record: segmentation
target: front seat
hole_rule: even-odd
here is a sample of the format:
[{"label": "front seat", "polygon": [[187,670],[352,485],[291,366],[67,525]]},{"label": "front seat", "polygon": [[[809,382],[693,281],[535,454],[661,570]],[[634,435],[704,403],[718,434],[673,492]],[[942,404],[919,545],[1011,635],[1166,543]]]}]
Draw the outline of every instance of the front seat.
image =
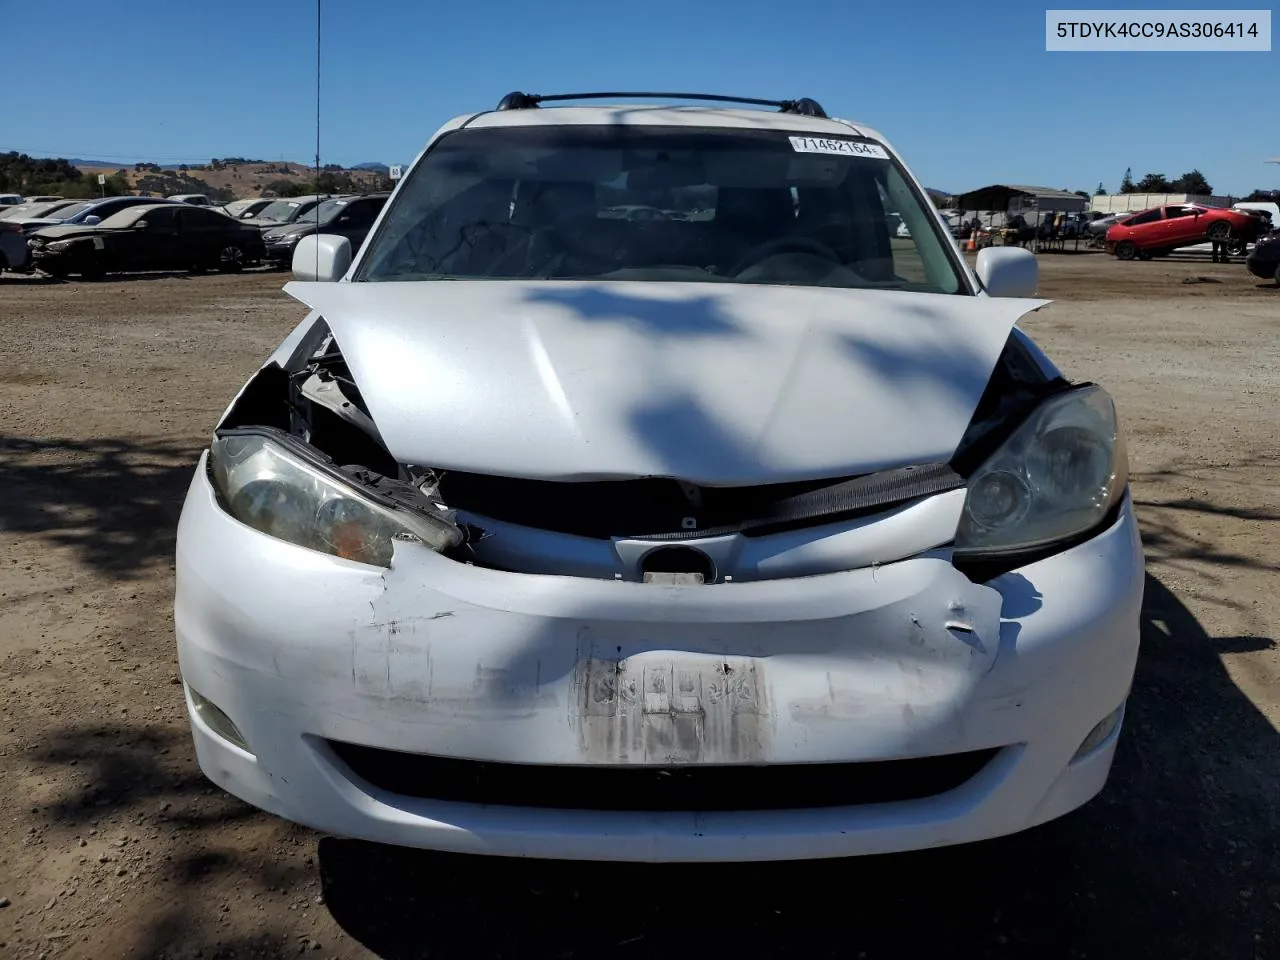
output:
[{"label": "front seat", "polygon": [[567,267],[572,274],[572,266],[582,259],[583,252],[591,249],[592,241],[584,234],[596,223],[597,209],[595,184],[588,182],[524,181],[518,185],[511,222],[529,230],[527,271],[534,275],[548,269],[560,275]]}]

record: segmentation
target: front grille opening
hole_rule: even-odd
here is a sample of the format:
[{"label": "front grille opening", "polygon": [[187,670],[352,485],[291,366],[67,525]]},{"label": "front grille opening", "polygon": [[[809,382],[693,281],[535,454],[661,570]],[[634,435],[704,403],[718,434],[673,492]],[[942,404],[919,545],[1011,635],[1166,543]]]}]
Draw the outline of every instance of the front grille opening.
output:
[{"label": "front grille opening", "polygon": [[878,514],[920,498],[962,487],[965,481],[946,464],[937,463],[902,467],[861,475],[740,487],[696,486],[676,479],[652,477],[627,480],[570,482],[534,480],[450,471],[441,474],[439,495],[453,509],[485,518],[554,532],[598,539],[627,538],[678,540],[737,533],[758,536]]},{"label": "front grille opening", "polygon": [[716,570],[714,564],[706,554],[699,550],[685,547],[663,547],[652,550],[644,555],[639,565],[642,574],[696,574],[702,577],[701,583],[713,583],[716,577]]},{"label": "front grille opening", "polygon": [[608,811],[691,811],[698,812],[809,809],[921,800],[955,789],[975,777],[1000,751],[993,749],[907,760],[823,764],[739,765],[693,765],[674,767],[620,766],[559,766],[484,762],[397,752],[328,740],[333,752],[357,777],[379,790],[407,797],[487,805]]},{"label": "front grille opening", "polygon": [[452,508],[510,523],[553,532],[606,540],[615,537],[702,537],[724,528],[734,528],[768,513],[776,501],[832,485],[833,479],[735,488],[700,488],[692,500],[689,486],[669,478],[571,482],[533,480],[448,471],[441,477],[440,495]]}]

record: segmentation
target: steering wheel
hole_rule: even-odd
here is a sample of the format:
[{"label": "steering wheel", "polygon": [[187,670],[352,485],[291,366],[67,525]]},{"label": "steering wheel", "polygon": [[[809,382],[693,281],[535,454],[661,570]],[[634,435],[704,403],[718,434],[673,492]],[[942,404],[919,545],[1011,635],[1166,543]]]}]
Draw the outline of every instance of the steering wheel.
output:
[{"label": "steering wheel", "polygon": [[768,257],[785,252],[796,252],[809,253],[826,259],[837,265],[842,265],[840,257],[830,247],[815,239],[803,237],[784,237],[764,242],[754,247],[741,257],[729,274],[735,276]]}]

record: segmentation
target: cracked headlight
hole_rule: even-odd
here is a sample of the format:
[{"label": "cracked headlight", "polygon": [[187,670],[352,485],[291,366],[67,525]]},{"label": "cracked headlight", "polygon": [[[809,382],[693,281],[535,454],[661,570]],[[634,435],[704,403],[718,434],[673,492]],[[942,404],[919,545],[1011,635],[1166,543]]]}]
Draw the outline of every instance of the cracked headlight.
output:
[{"label": "cracked headlight", "polygon": [[236,519],[265,534],[304,547],[359,562],[390,567],[395,539],[416,540],[438,551],[460,543],[462,533],[451,523],[410,509],[355,485],[332,465],[311,454],[284,433],[277,437],[264,433],[228,433],[215,438],[210,449],[211,473],[225,510]]},{"label": "cracked headlight", "polygon": [[44,246],[44,249],[49,251],[60,252],[69,249],[73,242],[68,240],[50,242]]},{"label": "cracked headlight", "polygon": [[1099,386],[1090,385],[1059,394],[1044,401],[969,479],[967,496],[955,542],[955,554],[962,556],[1009,554],[1041,548],[1088,532],[1104,520],[1122,497],[1128,480],[1127,454],[1111,397]]}]

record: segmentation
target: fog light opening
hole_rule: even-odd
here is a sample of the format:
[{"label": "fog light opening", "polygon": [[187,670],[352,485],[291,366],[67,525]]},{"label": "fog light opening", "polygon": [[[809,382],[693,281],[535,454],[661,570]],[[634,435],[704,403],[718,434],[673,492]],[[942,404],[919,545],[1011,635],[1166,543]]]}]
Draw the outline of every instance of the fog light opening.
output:
[{"label": "fog light opening", "polygon": [[225,712],[212,702],[188,686],[187,691],[196,714],[208,729],[218,736],[239,749],[253,756],[244,737]]},{"label": "fog light opening", "polygon": [[1090,753],[1109,740],[1121,725],[1125,709],[1123,702],[1118,708],[1098,723],[1084,739],[1072,759],[1072,763]]}]

